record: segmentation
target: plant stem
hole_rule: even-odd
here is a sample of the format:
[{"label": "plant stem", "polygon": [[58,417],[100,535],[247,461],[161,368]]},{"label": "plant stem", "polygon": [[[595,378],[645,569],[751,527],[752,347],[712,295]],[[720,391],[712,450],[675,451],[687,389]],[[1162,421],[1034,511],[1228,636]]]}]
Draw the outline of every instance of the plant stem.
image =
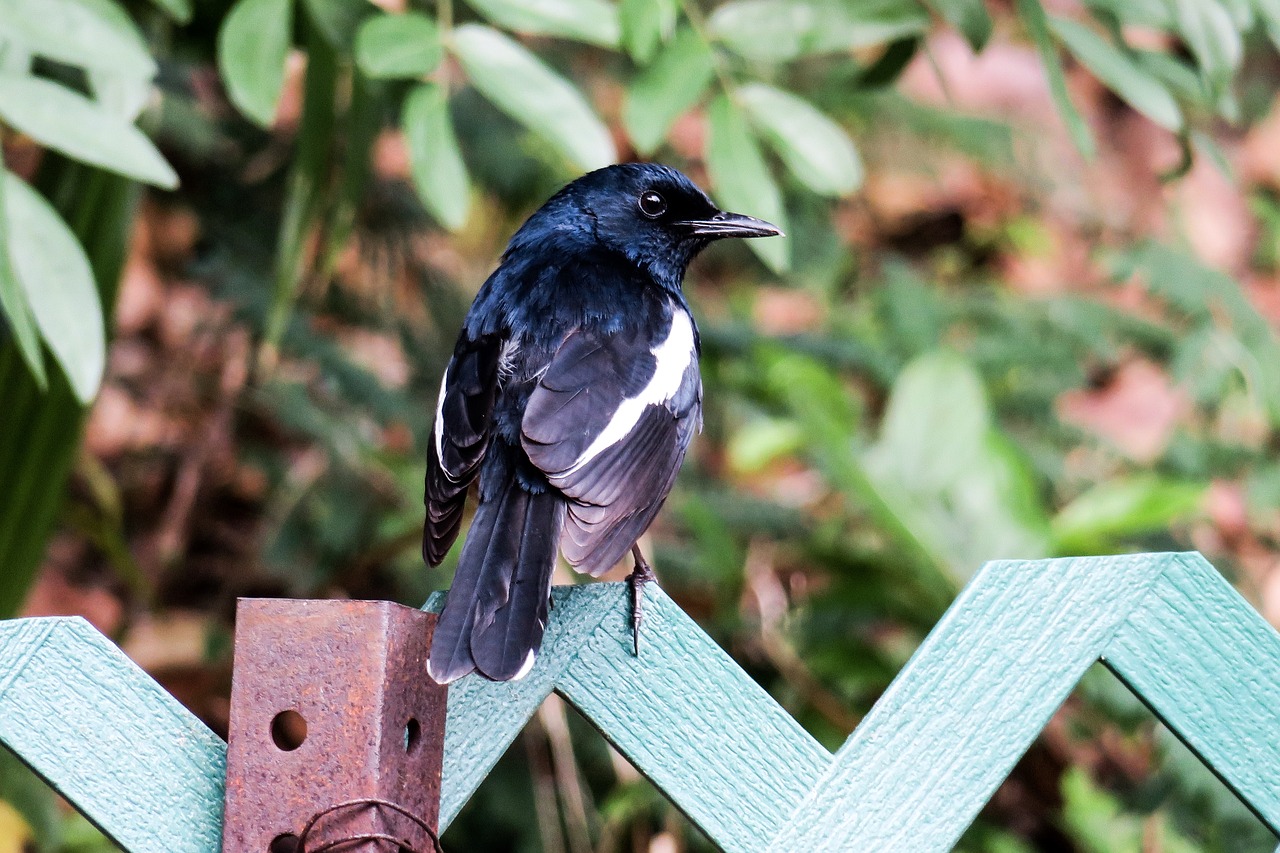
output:
[{"label": "plant stem", "polygon": [[307,27],[308,64],[306,72],[303,111],[298,133],[296,152],[290,171],[278,238],[272,301],[266,324],[264,338],[257,360],[259,373],[271,372],[278,358],[278,351],[305,271],[307,250],[306,239],[309,228],[316,220],[334,134],[338,68],[336,54],[313,27]]},{"label": "plant stem", "polygon": [[713,70],[725,95],[737,108],[738,104],[736,86],[731,78],[721,55],[716,49],[714,39],[710,36],[705,18],[694,0],[680,0],[680,6],[689,22],[691,28],[702,41],[712,56],[712,62]]}]

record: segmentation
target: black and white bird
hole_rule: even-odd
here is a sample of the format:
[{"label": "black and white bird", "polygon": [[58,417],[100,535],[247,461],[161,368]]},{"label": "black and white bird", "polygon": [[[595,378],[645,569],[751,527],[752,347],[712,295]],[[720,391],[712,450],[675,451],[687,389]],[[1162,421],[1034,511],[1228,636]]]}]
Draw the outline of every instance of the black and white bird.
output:
[{"label": "black and white bird", "polygon": [[423,556],[430,565],[440,564],[459,532],[469,487],[479,479],[479,500],[434,637],[428,672],[443,684],[475,671],[495,681],[521,678],[532,667],[547,621],[551,578],[558,550],[575,569],[596,577],[633,552],[633,629],[638,631],[640,589],[653,575],[635,544],[666,499],[701,416],[698,331],[682,291],[683,275],[694,256],[715,239],[780,235],[776,226],[751,217],[722,211],[681,172],[658,164],[623,164],[594,171],[565,186],[522,225],[473,302],[442,381],[429,450]]}]

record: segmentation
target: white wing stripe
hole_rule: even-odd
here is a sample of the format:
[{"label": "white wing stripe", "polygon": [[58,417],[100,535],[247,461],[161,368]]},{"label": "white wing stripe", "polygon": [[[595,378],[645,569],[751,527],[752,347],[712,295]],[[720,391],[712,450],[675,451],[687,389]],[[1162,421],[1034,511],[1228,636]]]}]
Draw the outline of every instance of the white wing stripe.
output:
[{"label": "white wing stripe", "polygon": [[655,371],[646,387],[636,396],[624,400],[601,432],[570,467],[553,475],[556,479],[573,474],[604,450],[621,440],[633,430],[647,406],[664,404],[675,395],[691,362],[695,358],[693,326],[687,312],[677,307],[673,309],[672,325],[666,338],[651,351],[656,361]]},{"label": "white wing stripe", "polygon": [[443,444],[443,433],[444,429],[443,408],[446,396],[448,375],[448,365],[442,377],[435,416],[434,433],[434,439],[437,459],[440,465],[441,471],[452,481],[457,481],[448,470],[444,463]]},{"label": "white wing stripe", "polygon": [[536,660],[536,651],[532,649],[529,652],[525,661],[515,675],[511,677],[511,681],[518,681],[523,679],[531,670]]}]

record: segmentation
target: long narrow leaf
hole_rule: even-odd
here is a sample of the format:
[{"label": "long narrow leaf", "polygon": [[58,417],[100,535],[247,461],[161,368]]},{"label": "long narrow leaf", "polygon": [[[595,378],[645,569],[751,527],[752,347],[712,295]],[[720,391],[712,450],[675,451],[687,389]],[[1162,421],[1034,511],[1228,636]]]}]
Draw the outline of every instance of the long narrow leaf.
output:
[{"label": "long narrow leaf", "polygon": [[642,65],[648,64],[654,56],[660,44],[670,39],[675,31],[679,9],[675,0],[622,0],[619,9],[622,43],[634,61]]},{"label": "long narrow leaf", "polygon": [[156,65],[133,21],[120,5],[109,0],[4,0],[0,21],[0,38],[11,39],[32,53],[79,67],[106,69],[151,80],[156,72]]},{"label": "long narrow leaf", "polygon": [[415,78],[432,72],[441,60],[443,53],[439,32],[434,20],[420,13],[408,12],[396,15],[379,15],[369,18],[360,26],[355,43],[356,60],[362,72],[372,78]]},{"label": "long narrow leaf", "polygon": [[1255,10],[1275,48],[1280,51],[1280,0],[1255,0]]},{"label": "long narrow leaf", "polygon": [[[10,370],[0,380],[0,400],[4,400],[10,414],[0,418],[0,482],[5,483],[5,499],[0,502],[0,604],[0,618],[11,617],[20,604],[43,555],[44,548],[63,501],[67,475],[75,457],[86,409],[73,392],[62,370],[50,371],[48,392],[41,393],[27,372]],[[123,263],[136,186],[125,179],[51,155],[41,172],[44,190],[64,202],[57,214],[73,226],[75,240],[85,247],[97,286],[98,298],[104,306],[113,305]]]},{"label": "long narrow leaf", "polygon": [[5,207],[5,172],[0,161],[0,307],[12,336],[25,363],[42,391],[47,389],[47,380],[39,337],[27,299],[21,288],[10,261],[8,216],[4,215]]},{"label": "long narrow leaf", "polygon": [[675,120],[694,105],[701,98],[714,77],[714,57],[702,38],[691,29],[682,29],[631,85],[623,111],[623,124],[640,154],[650,155],[665,138]]},{"label": "long narrow leaf", "polygon": [[560,36],[604,47],[617,47],[620,37],[620,25],[618,11],[614,6],[601,0],[470,0],[470,4],[492,23],[505,28],[528,34]]},{"label": "long narrow leaf", "polygon": [[262,353],[264,366],[271,362],[282,338],[299,288],[305,276],[308,256],[306,238],[323,219],[324,189],[334,166],[332,155],[338,117],[336,111],[340,73],[338,53],[315,27],[306,29],[308,62],[305,79],[302,115],[297,134],[296,152],[290,167],[277,241],[272,299],[267,321]]},{"label": "long narrow leaf", "polygon": [[1170,4],[1174,10],[1176,28],[1190,50],[1207,82],[1215,93],[1224,92],[1228,87],[1232,77],[1243,59],[1244,49],[1242,34],[1237,28],[1228,10],[1216,0],[1172,0]]},{"label": "long narrow leaf", "polygon": [[167,13],[176,22],[183,24],[189,23],[192,15],[192,0],[150,0],[154,5]]},{"label": "long narrow leaf", "polygon": [[90,266],[82,247],[58,214],[41,195],[11,173],[5,172],[3,198],[12,267],[43,338],[66,374],[78,399],[86,404],[94,398],[101,381],[105,360],[105,332],[100,300]]},{"label": "long narrow leaf", "polygon": [[863,168],[854,143],[841,127],[810,104],[797,96],[760,83],[751,83],[739,88],[738,94],[750,117],[773,149],[797,178],[816,194],[839,196],[850,193],[860,185],[863,175]]},{"label": "long narrow leaf", "polygon": [[1061,510],[1053,519],[1052,528],[1060,550],[1069,553],[1085,552],[1109,546],[1109,541],[1124,536],[1166,529],[1173,523],[1194,513],[1202,506],[1207,484],[1166,479],[1153,474],[1147,474],[1106,481],[1082,494]]},{"label": "long narrow leaf", "polygon": [[1173,132],[1179,132],[1184,124],[1182,113],[1172,94],[1155,75],[1151,74],[1125,53],[1082,24],[1059,17],[1051,17],[1050,24],[1053,32],[1080,62],[1125,101],[1159,125]]},{"label": "long narrow leaf", "polygon": [[[786,230],[785,217],[781,193],[770,172],[747,121],[725,95],[720,95],[711,103],[708,114],[710,131],[706,154],[707,164],[716,198],[727,209],[765,219]],[[749,246],[772,271],[780,273],[789,267],[789,250],[783,239],[766,238],[747,241]]]},{"label": "long narrow leaf", "polygon": [[293,5],[291,0],[238,0],[222,23],[217,42],[218,65],[230,99],[247,117],[265,127],[272,123],[284,83],[285,65],[290,43],[293,24]]},{"label": "long narrow leaf", "polygon": [[1078,151],[1087,159],[1092,159],[1096,150],[1093,138],[1084,120],[1071,100],[1067,89],[1065,75],[1059,54],[1050,34],[1047,16],[1039,0],[1014,0],[1019,15],[1023,20],[1041,56],[1051,94],[1059,112]]},{"label": "long narrow leaf", "polygon": [[617,153],[607,128],[595,114],[580,91],[517,42],[490,27],[468,23],[455,30],[452,46],[473,84],[500,109],[545,139],[581,168],[592,169],[602,167],[616,161]]},{"label": "long narrow leaf", "polygon": [[917,5],[896,0],[861,0],[855,3],[836,0],[732,0],[715,9],[708,22],[711,34],[736,53],[748,59],[770,62],[782,62],[804,56],[837,53],[921,34],[928,28],[928,16]]},{"label": "long narrow leaf", "polygon": [[414,183],[420,197],[432,215],[448,228],[456,231],[465,224],[470,204],[470,183],[450,117],[446,91],[439,84],[429,83],[416,87],[405,101],[402,121],[411,162]]},{"label": "long narrow leaf", "polygon": [[974,51],[982,51],[991,35],[993,28],[993,21],[986,8],[984,0],[926,0],[927,4],[961,32]]},{"label": "long narrow leaf", "polygon": [[146,106],[153,90],[152,80],[101,69],[90,69],[87,74],[94,100],[111,113],[131,124],[137,120]]},{"label": "long narrow leaf", "polygon": [[135,126],[96,102],[52,81],[34,77],[0,74],[0,119],[43,144],[72,158],[148,183],[167,188],[174,188],[178,183],[176,174],[145,134]]},{"label": "long narrow leaf", "polygon": [[302,0],[302,5],[306,12],[309,21],[331,47],[346,55],[350,53],[355,37],[361,25],[367,18],[378,14],[379,9],[368,0]]}]

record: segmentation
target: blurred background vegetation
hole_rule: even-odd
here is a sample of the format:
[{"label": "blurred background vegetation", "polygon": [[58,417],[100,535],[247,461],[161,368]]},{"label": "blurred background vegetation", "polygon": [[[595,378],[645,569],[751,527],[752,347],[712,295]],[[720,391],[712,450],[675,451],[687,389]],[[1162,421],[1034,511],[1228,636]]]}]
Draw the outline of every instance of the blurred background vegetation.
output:
[{"label": "blurred background vegetation", "polygon": [[[1273,0],[800,0],[0,0],[0,616],[82,613],[219,732],[226,734],[233,604],[238,595],[386,597],[415,605],[448,583],[451,563],[429,572],[418,558],[424,448],[438,380],[464,310],[519,221],[568,178],[618,159],[656,158],[686,170],[725,206],[779,222],[789,239],[714,248],[692,271],[686,287],[703,330],[706,426],[650,539],[663,586],[826,746],[839,746],[977,567],[988,558],[1199,548],[1280,625],[1280,66],[1280,4]],[[1101,669],[1071,697],[962,842],[964,851],[1272,851],[1277,839]],[[444,838],[452,851],[707,851],[709,844],[564,704],[553,696]],[[0,851],[106,851],[113,848],[0,750]]]}]

